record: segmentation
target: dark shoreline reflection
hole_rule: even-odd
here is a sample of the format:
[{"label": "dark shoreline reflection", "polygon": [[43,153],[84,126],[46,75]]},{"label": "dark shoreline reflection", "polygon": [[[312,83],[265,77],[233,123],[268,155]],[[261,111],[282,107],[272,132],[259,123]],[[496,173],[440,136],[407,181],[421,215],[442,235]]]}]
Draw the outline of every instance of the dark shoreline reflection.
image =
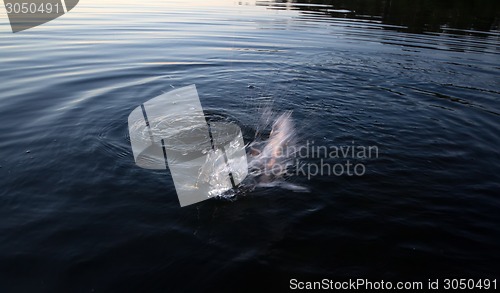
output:
[{"label": "dark shoreline reflection", "polygon": [[470,34],[481,35],[485,32],[490,32],[496,35],[499,34],[500,12],[500,1],[490,0],[469,1],[465,0],[399,0],[395,1],[389,0],[358,0],[354,1],[344,0],[275,0],[273,1],[257,1],[256,5],[267,6],[271,9],[284,9],[308,11],[331,16],[337,18],[342,18],[362,20],[370,20],[393,26],[398,30],[413,33],[436,32],[443,32],[466,35]]}]

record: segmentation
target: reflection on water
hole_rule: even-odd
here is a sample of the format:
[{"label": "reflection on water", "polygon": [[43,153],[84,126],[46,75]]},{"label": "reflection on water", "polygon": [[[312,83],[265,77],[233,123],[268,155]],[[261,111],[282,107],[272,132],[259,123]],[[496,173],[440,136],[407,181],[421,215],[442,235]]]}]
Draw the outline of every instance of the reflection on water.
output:
[{"label": "reflection on water", "polygon": [[257,5],[265,6],[271,9],[287,9],[329,15],[335,18],[343,18],[361,20],[367,20],[372,22],[395,26],[395,28],[405,32],[417,33],[430,32],[447,32],[459,34],[474,34],[481,35],[486,32],[491,32],[498,37],[500,21],[500,2],[493,0],[470,1],[466,0],[439,1],[427,0],[382,0],[360,1],[338,0],[277,0],[273,1],[256,1]]}]

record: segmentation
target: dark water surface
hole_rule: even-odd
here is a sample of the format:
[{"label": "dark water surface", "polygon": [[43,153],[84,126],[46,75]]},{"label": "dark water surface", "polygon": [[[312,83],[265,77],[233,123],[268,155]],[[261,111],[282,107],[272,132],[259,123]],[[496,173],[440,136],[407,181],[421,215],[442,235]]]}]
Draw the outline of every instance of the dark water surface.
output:
[{"label": "dark water surface", "polygon": [[[164,292],[221,289],[236,291],[252,288],[287,290],[290,277],[305,280],[364,278],[400,281],[448,277],[499,278],[500,248],[500,40],[498,1],[311,1],[317,4],[217,1],[86,1],[57,20],[24,32],[12,34],[4,10],[0,11],[0,292]],[[258,104],[270,96],[276,111],[292,110],[300,142],[313,141],[319,145],[376,145],[380,156],[365,161],[365,176],[296,176],[291,180],[310,189],[308,194],[277,188],[260,188],[232,200],[214,199],[180,209],[170,173],[141,169],[134,165],[127,129],[127,115],[141,103],[168,90],[196,83],[203,108],[235,118],[245,129],[254,127]]]}]

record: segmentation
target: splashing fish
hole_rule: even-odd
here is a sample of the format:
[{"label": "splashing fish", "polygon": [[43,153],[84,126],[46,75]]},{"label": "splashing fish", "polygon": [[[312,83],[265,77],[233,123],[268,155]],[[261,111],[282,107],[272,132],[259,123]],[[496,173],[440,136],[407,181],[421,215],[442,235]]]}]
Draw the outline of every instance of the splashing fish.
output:
[{"label": "splashing fish", "polygon": [[249,144],[248,156],[249,168],[249,174],[255,179],[257,187],[279,187],[298,192],[307,192],[309,189],[286,181],[287,172],[297,163],[295,155],[297,150],[296,143],[296,133],[292,117],[292,111],[287,111],[281,114],[272,124],[271,131],[267,139],[262,139],[262,135],[263,129],[269,125],[273,115],[272,111],[267,107],[263,113],[259,127],[257,128],[255,140]]}]

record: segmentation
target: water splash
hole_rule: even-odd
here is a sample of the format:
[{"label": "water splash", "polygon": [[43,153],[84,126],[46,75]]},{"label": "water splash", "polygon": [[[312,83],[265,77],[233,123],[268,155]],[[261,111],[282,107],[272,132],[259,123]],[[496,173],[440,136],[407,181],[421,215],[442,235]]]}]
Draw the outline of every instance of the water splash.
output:
[{"label": "water splash", "polygon": [[[256,125],[252,126],[255,132],[251,140],[244,146],[237,140],[232,140],[235,135],[228,127],[216,127],[219,123],[227,126],[230,119],[226,117],[217,117],[208,114],[208,120],[213,117],[214,121],[208,121],[212,135],[212,144],[206,142],[206,136],[199,134],[204,131],[204,126],[195,124],[200,121],[199,117],[181,117],[193,121],[180,126],[172,127],[179,118],[175,115],[166,115],[149,121],[150,129],[140,128],[141,127],[132,124],[131,128],[136,128],[144,140],[150,139],[154,140],[160,137],[176,142],[170,145],[169,151],[181,154],[177,159],[183,161],[189,159],[188,154],[198,153],[206,158],[199,168],[198,176],[195,183],[188,188],[195,189],[208,183],[210,187],[207,197],[233,198],[238,195],[247,193],[257,188],[283,188],[297,192],[307,192],[308,189],[290,182],[290,169],[294,169],[298,163],[296,153],[297,147],[297,132],[292,117],[292,111],[275,112],[270,105],[259,109],[260,114]],[[238,169],[231,166],[241,166],[242,162],[237,160],[247,160],[248,174],[239,174],[231,173]],[[234,178],[243,178],[248,177],[240,184],[233,184],[237,188],[231,188],[231,183],[235,182]],[[240,156],[231,155],[245,147],[247,153]],[[155,137],[151,137],[151,131],[160,134]],[[227,180],[227,173],[233,178],[232,182]],[[199,137],[199,140],[193,141],[193,137]],[[178,163],[176,160],[171,163]]]},{"label": "water splash", "polygon": [[[251,141],[246,144],[246,157],[241,158],[247,160],[248,168],[248,175],[244,181],[236,187],[228,190],[226,186],[217,186],[221,181],[220,174],[226,174],[232,170],[230,166],[242,163],[234,161],[240,156],[233,156],[229,160],[224,156],[224,152],[216,150],[207,159],[205,165],[207,170],[213,170],[221,167],[215,172],[205,172],[201,169],[199,180],[206,182],[213,182],[213,188],[210,195],[222,198],[231,199],[238,195],[242,195],[252,191],[256,188],[262,188],[279,187],[298,192],[308,192],[307,188],[292,183],[288,181],[290,176],[287,171],[294,168],[297,163],[295,152],[297,149],[297,135],[292,118],[292,111],[286,111],[280,114],[273,112],[272,107],[266,107],[261,109],[260,118],[255,128],[255,133]],[[225,153],[231,153],[236,150],[241,149],[241,145],[234,143],[226,144]],[[242,174],[234,174],[233,172],[232,176],[238,178]],[[225,133],[220,133],[216,135],[224,137]],[[226,160],[227,164],[220,164],[222,160]],[[223,192],[220,190],[227,190]]]}]

